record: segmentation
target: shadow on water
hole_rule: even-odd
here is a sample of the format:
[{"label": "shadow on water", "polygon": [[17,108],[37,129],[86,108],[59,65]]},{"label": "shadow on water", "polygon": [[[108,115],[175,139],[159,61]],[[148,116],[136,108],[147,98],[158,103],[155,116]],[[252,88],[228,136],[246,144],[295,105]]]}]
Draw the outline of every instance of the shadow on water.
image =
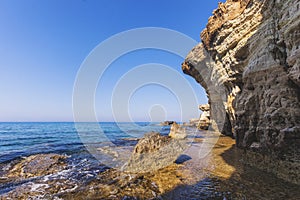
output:
[{"label": "shadow on water", "polygon": [[183,154],[179,156],[175,161],[176,164],[182,164],[187,161],[193,158],[190,157],[190,156]]},{"label": "shadow on water", "polygon": [[212,157],[210,165],[215,167],[204,168],[202,173],[207,170],[209,174],[193,184],[186,184],[178,186],[172,190],[162,195],[162,199],[222,199],[220,200],[229,199],[295,199],[299,199],[300,195],[299,186],[297,185],[286,182],[274,176],[274,175],[249,166],[243,163],[243,150],[237,148],[231,138],[220,137],[212,152]]}]

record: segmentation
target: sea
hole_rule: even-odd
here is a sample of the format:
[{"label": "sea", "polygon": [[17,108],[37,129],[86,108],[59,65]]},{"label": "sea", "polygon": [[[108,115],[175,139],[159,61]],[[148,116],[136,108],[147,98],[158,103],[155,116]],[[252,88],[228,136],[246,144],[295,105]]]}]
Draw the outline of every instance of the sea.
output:
[{"label": "sea", "polygon": [[[7,162],[22,157],[36,154],[53,153],[72,155],[85,151],[86,140],[90,138],[94,142],[109,141],[117,145],[126,145],[130,143],[123,139],[130,138],[137,138],[141,137],[146,133],[152,131],[160,132],[163,135],[169,134],[170,126],[159,126],[159,123],[140,122],[132,123],[101,122],[99,123],[86,123],[82,122],[78,123],[70,122],[0,122],[0,163]],[[97,137],[97,141],[93,140]],[[85,137],[82,136],[84,133]]]},{"label": "sea", "polygon": [[103,164],[90,153],[87,147],[91,144],[101,145],[101,143],[109,143],[118,146],[129,146],[134,147],[137,142],[136,138],[141,138],[145,133],[153,131],[159,132],[163,135],[167,135],[170,130],[170,126],[161,126],[157,123],[142,122],[130,123],[103,122],[97,123],[88,123],[82,122],[78,123],[70,122],[0,122],[0,178],[6,170],[24,158],[32,155],[53,153],[67,156],[68,169],[56,174],[51,174],[47,176],[38,178],[34,180],[29,179],[27,180],[5,182],[0,184],[0,197],[5,194],[16,189],[21,186],[31,184],[30,187],[34,188],[39,186],[41,182],[65,180],[74,180],[73,184],[75,188],[79,183],[84,184],[96,179],[98,174],[106,170],[107,166]]}]

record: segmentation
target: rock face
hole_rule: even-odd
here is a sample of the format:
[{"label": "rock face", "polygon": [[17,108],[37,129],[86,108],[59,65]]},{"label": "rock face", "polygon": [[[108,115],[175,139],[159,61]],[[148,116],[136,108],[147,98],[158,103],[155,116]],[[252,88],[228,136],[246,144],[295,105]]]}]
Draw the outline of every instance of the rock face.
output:
[{"label": "rock face", "polygon": [[[211,108],[210,113],[214,128],[226,135],[231,135],[236,138],[237,146],[246,149],[253,149],[257,152],[269,156],[274,160],[287,160],[292,163],[294,169],[299,166],[300,154],[300,73],[300,0],[227,0],[227,3],[220,3],[218,8],[213,12],[213,16],[209,18],[206,29],[201,34],[202,42],[190,52],[182,66],[184,72],[194,77],[206,90]],[[273,173],[281,173],[274,169]]]},{"label": "rock face", "polygon": [[151,171],[155,171],[164,167],[168,166],[174,162],[177,158],[185,149],[187,145],[185,141],[173,139],[167,136],[163,136],[156,132],[151,132],[145,134],[143,138],[140,139],[137,145],[136,145],[127,165],[124,170],[128,172],[137,173],[142,173]]}]

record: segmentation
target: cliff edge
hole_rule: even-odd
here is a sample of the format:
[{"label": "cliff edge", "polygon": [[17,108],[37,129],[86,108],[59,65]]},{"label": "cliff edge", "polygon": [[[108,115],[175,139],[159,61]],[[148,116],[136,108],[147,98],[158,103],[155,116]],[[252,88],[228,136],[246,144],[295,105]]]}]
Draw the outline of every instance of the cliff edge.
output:
[{"label": "cliff edge", "polygon": [[300,0],[227,0],[226,3],[219,3],[219,7],[214,11],[201,35],[202,42],[195,47],[188,55],[182,66],[184,73],[192,76],[204,87],[208,96],[211,109],[212,128],[218,130],[224,134],[235,137],[237,146],[246,149],[245,160],[257,167],[270,171],[282,178],[300,184],[299,170],[300,166],[300,56]]}]

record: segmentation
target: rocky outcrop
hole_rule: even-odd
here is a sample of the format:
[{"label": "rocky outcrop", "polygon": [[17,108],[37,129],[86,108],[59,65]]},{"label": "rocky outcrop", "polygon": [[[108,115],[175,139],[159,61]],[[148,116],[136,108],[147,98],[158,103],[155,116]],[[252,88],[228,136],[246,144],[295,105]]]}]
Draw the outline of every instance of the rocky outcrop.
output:
[{"label": "rocky outcrop", "polygon": [[146,172],[155,171],[164,167],[168,166],[173,163],[184,150],[187,146],[186,141],[173,139],[167,136],[163,136],[156,132],[151,132],[145,134],[143,138],[140,139],[138,143],[135,147],[131,156],[127,164],[124,168],[125,172],[138,173],[142,173]]},{"label": "rocky outcrop", "polygon": [[210,124],[210,108],[209,104],[202,104],[204,105],[199,105],[199,108],[202,112],[200,116],[200,118],[198,128],[207,130],[209,128]]},{"label": "rocky outcrop", "polygon": [[300,0],[227,0],[226,4],[221,2],[218,9],[213,12],[213,16],[209,18],[206,29],[201,34],[202,42],[190,52],[182,66],[184,72],[194,77],[206,90],[211,108],[210,113],[214,129],[228,135],[235,136],[238,147],[248,149],[270,157],[271,160],[284,160],[292,163],[290,170],[295,170],[299,167],[300,155],[299,149],[300,143],[300,35]]},{"label": "rocky outcrop", "polygon": [[187,137],[187,135],[185,131],[185,128],[181,127],[179,124],[175,123],[173,123],[170,130],[169,137],[173,138],[174,139],[183,139]]}]

